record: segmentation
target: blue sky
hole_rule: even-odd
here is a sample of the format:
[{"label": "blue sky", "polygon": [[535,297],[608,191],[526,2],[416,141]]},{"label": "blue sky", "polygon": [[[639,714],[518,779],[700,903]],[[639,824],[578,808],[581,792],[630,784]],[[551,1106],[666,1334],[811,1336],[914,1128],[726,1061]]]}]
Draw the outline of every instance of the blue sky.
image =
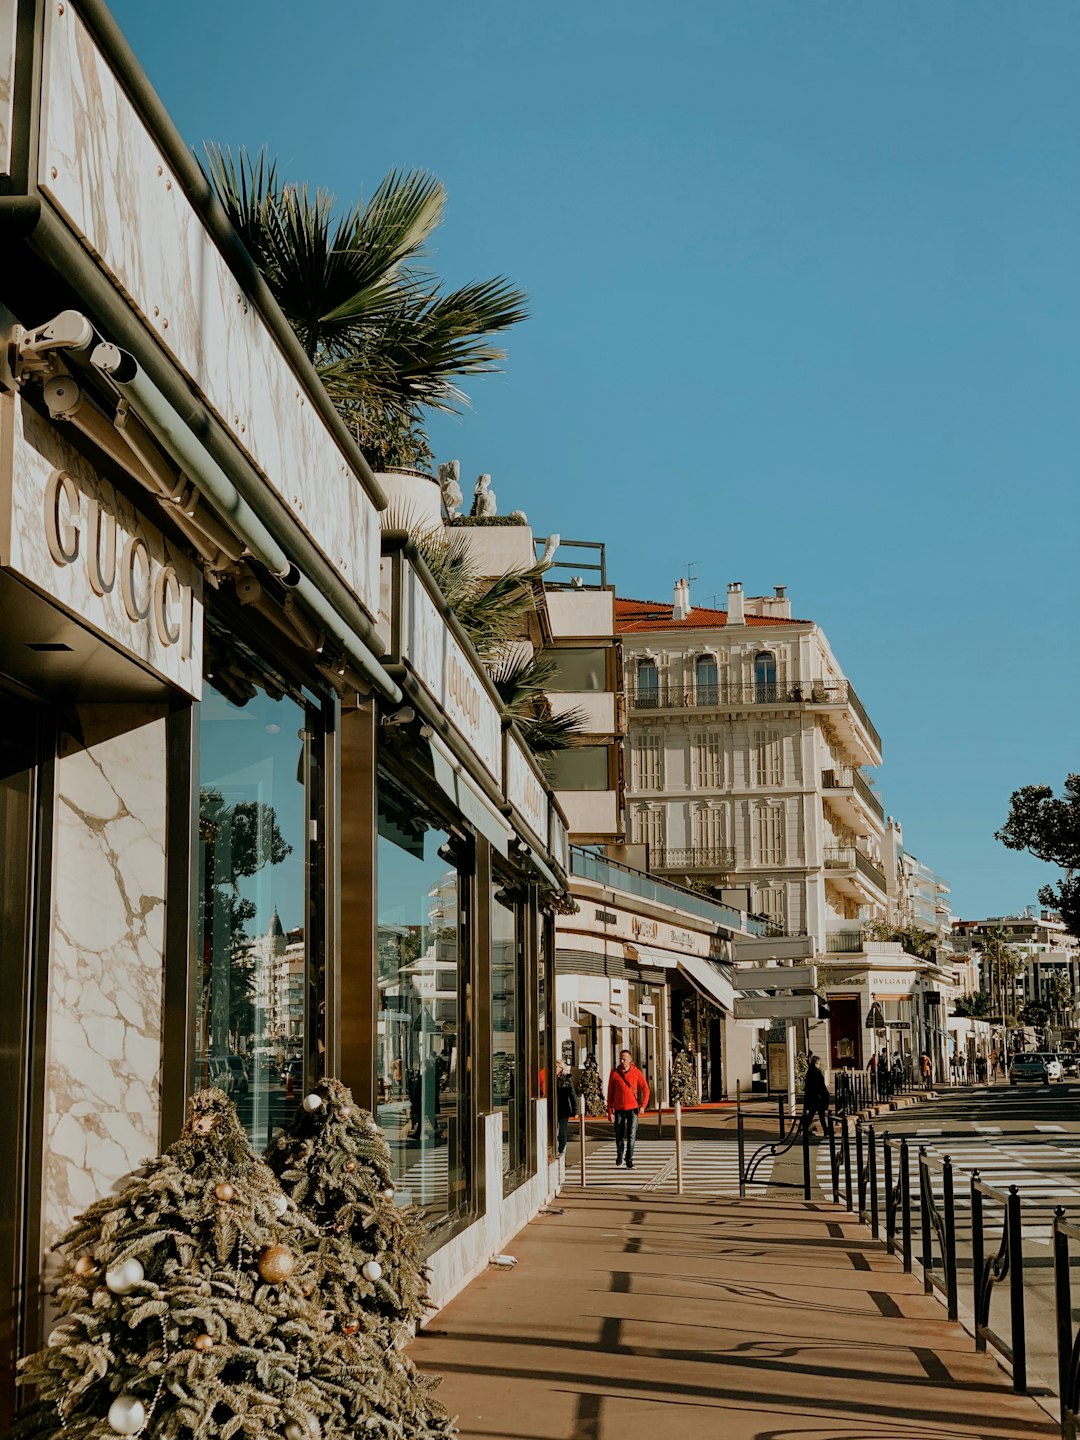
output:
[{"label": "blue sky", "polygon": [[460,457],[465,478],[490,471],[501,509],[524,508],[538,532],[604,540],[620,593],[666,599],[691,560],[704,604],[735,578],[752,594],[786,582],[797,615],[819,621],[886,741],[879,790],[911,850],[951,882],[956,913],[979,916],[1023,907],[1053,871],[994,842],[1015,785],[1060,782],[1077,763],[1076,469],[1080,448],[1080,90],[1080,7],[1057,0],[761,0],[525,6],[491,3],[350,4],[191,0],[183,7],[114,0],[113,11],[186,139],[269,147],[289,177],[322,184],[349,201],[393,167],[430,168],[447,184],[450,205],[432,259],[452,285],[502,272],[529,291],[532,318],[508,338],[507,373],[474,384],[472,413],[431,426],[439,458]]}]

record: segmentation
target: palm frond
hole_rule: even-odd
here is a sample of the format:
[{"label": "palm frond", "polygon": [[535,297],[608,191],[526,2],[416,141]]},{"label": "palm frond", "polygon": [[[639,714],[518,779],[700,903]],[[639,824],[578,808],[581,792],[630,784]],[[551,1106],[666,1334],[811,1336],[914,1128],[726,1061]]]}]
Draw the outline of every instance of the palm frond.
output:
[{"label": "palm frond", "polygon": [[556,665],[552,657],[535,655],[523,650],[510,650],[487,667],[505,710],[510,714],[517,716],[526,713],[541,700],[556,672]]},{"label": "palm frond", "polygon": [[548,714],[519,720],[519,725],[526,743],[543,766],[543,757],[561,752],[581,742],[587,732],[587,718],[583,711],[574,708],[557,715]]}]

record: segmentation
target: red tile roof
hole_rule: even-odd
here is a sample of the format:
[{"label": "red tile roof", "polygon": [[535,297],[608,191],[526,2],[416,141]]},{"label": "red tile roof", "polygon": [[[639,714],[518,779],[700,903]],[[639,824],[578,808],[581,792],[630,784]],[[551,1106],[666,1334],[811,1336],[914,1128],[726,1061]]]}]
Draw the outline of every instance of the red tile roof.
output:
[{"label": "red tile roof", "polygon": [[[616,630],[622,633],[643,632],[671,629],[707,629],[725,626],[728,622],[727,611],[694,606],[685,620],[673,620],[673,603],[645,601],[616,597],[615,602]],[[772,627],[788,624],[805,624],[810,622],[774,616],[747,615],[745,623],[750,627]]]}]

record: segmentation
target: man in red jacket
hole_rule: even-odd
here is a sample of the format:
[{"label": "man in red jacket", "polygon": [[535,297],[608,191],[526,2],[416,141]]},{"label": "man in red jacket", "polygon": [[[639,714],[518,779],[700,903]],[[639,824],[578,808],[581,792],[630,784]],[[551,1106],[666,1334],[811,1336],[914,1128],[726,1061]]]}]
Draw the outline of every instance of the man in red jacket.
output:
[{"label": "man in red jacket", "polygon": [[616,1166],[622,1166],[625,1152],[626,1169],[632,1169],[638,1116],[644,1112],[649,1098],[649,1087],[644,1075],[633,1063],[631,1053],[626,1049],[620,1052],[618,1066],[610,1072],[607,1093],[608,1118],[614,1122],[616,1147]]}]

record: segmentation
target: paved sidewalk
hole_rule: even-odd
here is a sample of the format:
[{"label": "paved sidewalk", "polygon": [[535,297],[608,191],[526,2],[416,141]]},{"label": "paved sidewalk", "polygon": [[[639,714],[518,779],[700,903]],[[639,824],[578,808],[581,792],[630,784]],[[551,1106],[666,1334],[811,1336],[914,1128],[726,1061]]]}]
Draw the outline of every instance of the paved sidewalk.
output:
[{"label": "paved sidewalk", "polygon": [[1016,1437],[1058,1436],[1058,1428],[1032,1398],[1013,1396],[1007,1378],[991,1358],[975,1355],[971,1336],[944,1318],[944,1309],[841,1208],[796,1200],[635,1192],[627,1175],[621,1187],[564,1193],[555,1204],[562,1213],[538,1216],[507,1248],[520,1262],[512,1271],[489,1270],[437,1316],[409,1350],[418,1366],[445,1376],[439,1396],[460,1419],[463,1440],[773,1440],[1012,1440]]}]

